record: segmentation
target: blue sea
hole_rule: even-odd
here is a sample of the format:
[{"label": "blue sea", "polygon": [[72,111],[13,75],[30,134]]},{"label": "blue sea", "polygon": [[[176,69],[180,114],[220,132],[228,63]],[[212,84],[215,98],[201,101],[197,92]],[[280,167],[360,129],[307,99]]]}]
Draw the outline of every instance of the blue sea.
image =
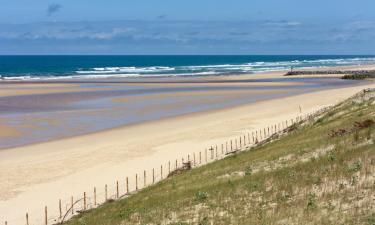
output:
[{"label": "blue sea", "polygon": [[283,70],[303,68],[320,67],[348,66],[370,64],[375,63],[375,56],[363,55],[347,55],[343,56],[337,55],[316,55],[310,56],[293,55],[231,56],[204,56],[199,56],[0,56],[0,78],[3,80],[28,80],[51,79],[68,79],[126,77],[139,77],[192,76],[244,74],[265,72]]}]

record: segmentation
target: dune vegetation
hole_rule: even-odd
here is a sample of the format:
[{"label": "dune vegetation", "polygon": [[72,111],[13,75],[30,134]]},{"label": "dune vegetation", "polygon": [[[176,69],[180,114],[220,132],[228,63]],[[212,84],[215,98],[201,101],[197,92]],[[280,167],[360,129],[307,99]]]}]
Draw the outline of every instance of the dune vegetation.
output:
[{"label": "dune vegetation", "polygon": [[276,136],[269,142],[204,166],[176,175],[126,198],[104,204],[98,208],[74,217],[65,224],[72,225],[171,224],[275,224],[375,224],[375,99],[363,93],[334,107],[329,111],[310,120],[300,123],[282,135]]}]

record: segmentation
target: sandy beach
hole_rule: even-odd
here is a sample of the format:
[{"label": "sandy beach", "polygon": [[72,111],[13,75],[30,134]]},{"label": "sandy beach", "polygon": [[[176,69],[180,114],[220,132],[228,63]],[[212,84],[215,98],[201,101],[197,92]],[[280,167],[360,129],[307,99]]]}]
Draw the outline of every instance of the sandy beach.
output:
[{"label": "sandy beach", "polygon": [[[71,195],[77,198],[84,192],[91,192],[94,186],[103,190],[104,185],[108,184],[112,191],[116,180],[121,181],[123,191],[123,182],[127,176],[132,177],[137,173],[156,168],[187,155],[201,151],[213,145],[221,144],[239,135],[307,113],[325,106],[337,103],[365,88],[375,88],[375,83],[361,83],[351,86],[312,90],[307,93],[296,92],[286,96],[275,97],[218,109],[211,109],[144,122],[127,125],[98,132],[0,150],[0,177],[2,181],[0,185],[0,222],[6,221],[10,224],[24,224],[25,212],[29,213],[31,221],[39,222],[43,221],[43,214],[44,206],[48,206],[52,215],[57,215],[58,207],[58,200],[62,199],[64,206],[69,203]],[[198,90],[190,94],[173,92],[147,96],[125,98],[120,96],[115,97],[113,101],[126,103],[143,99],[151,100],[173,96],[188,97],[198,97],[216,95],[223,99],[228,98],[244,98],[251,94],[262,94],[262,90],[222,90],[204,91]],[[10,84],[14,86],[0,92],[0,96],[30,95],[34,94],[74,92],[78,91],[93,92],[71,84],[56,84],[55,89],[51,88],[51,92],[47,89],[41,90],[30,83],[27,90],[16,90],[19,84]],[[295,86],[299,81],[283,83],[277,81],[252,84],[247,82],[225,83],[224,86],[241,86],[252,87],[268,85],[272,87],[277,86]],[[285,79],[281,72],[265,74],[233,76],[219,79]],[[22,135],[12,128],[0,125],[0,136]],[[176,86],[201,86],[193,82],[188,84],[176,84]],[[275,89],[275,93],[281,94],[289,89]],[[94,91],[107,88],[98,85]],[[158,86],[158,83],[151,83],[144,86]],[[45,85],[52,85],[38,83],[39,87]],[[199,100],[191,100],[192,105]],[[214,79],[208,77],[204,80]],[[267,92],[272,94],[272,89]],[[118,86],[124,85],[119,82]]]}]

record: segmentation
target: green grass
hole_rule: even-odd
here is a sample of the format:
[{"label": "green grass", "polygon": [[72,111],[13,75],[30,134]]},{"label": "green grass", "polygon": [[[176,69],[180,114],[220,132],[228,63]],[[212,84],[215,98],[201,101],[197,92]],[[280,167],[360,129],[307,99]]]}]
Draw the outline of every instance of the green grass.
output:
[{"label": "green grass", "polygon": [[[125,199],[103,205],[87,213],[76,216],[65,224],[74,225],[167,224],[308,224],[375,224],[375,128],[354,129],[354,123],[368,119],[375,120],[375,106],[372,100],[361,101],[347,100],[321,117],[302,126],[277,140],[196,169],[174,176]],[[345,129],[347,133],[330,138],[329,134],[338,129]]]}]

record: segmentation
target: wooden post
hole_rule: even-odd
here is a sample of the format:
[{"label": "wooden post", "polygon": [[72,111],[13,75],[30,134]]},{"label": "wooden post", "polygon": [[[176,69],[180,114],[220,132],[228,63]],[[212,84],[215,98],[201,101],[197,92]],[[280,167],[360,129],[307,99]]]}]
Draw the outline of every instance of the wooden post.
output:
[{"label": "wooden post", "polygon": [[83,210],[86,211],[86,192],[84,192],[83,195]]},{"label": "wooden post", "polygon": [[183,156],[181,160],[182,164],[184,163],[184,159]]},{"label": "wooden post", "polygon": [[119,196],[119,183],[120,182],[116,181],[116,197],[118,200]]},{"label": "wooden post", "polygon": [[108,198],[108,187],[106,183],[105,185],[105,202],[107,202]]},{"label": "wooden post", "polygon": [[233,148],[233,144],[231,139],[230,144],[231,148],[230,148],[232,152]]},{"label": "wooden post", "polygon": [[144,186],[145,188],[147,184],[146,175],[146,170],[144,170]]},{"label": "wooden post", "polygon": [[252,143],[255,143],[254,132],[252,132]]},{"label": "wooden post", "polygon": [[136,186],[136,190],[138,190],[138,177],[137,173],[135,178]]},{"label": "wooden post", "polygon": [[129,186],[128,177],[126,177],[126,193],[129,194]]},{"label": "wooden post", "polygon": [[163,167],[162,164],[160,168],[161,168],[160,172],[161,170],[161,179],[163,179]]},{"label": "wooden post", "polygon": [[97,205],[97,200],[96,191],[96,187],[94,187],[94,207],[98,206]]},{"label": "wooden post", "polygon": [[228,152],[228,142],[226,142],[226,155]]},{"label": "wooden post", "polygon": [[224,144],[222,144],[221,147],[221,153],[223,156],[224,152]]},{"label": "wooden post", "polygon": [[236,138],[235,140],[235,149],[237,150],[238,149],[237,140]]},{"label": "wooden post", "polygon": [[71,214],[74,215],[74,205],[73,196],[71,196]]},{"label": "wooden post", "polygon": [[191,161],[190,160],[190,155],[188,153],[188,158],[187,162]]},{"label": "wooden post", "polygon": [[61,199],[59,199],[59,219],[63,218],[62,217],[62,206]]},{"label": "wooden post", "polygon": [[8,225],[7,221],[5,221],[5,225]]},{"label": "wooden post", "polygon": [[194,167],[196,164],[196,160],[195,153],[193,153],[193,163]]},{"label": "wooden post", "polygon": [[248,131],[248,142],[249,146],[251,142],[250,136],[250,133]]},{"label": "wooden post", "polygon": [[201,164],[201,150],[199,153],[199,164]]},{"label": "wooden post", "polygon": [[176,158],[175,165],[175,170],[177,170],[178,164],[178,162]]},{"label": "wooden post", "polygon": [[26,215],[26,225],[29,225],[29,217],[27,212]]},{"label": "wooden post", "polygon": [[[171,172],[171,164],[169,160],[168,165],[168,174],[172,173]],[[194,157],[195,159],[195,154]],[[194,159],[194,161],[195,161],[195,160]]]},{"label": "wooden post", "polygon": [[44,209],[45,213],[45,225],[48,225],[48,215],[47,206],[45,206],[45,211]]},{"label": "wooden post", "polygon": [[207,149],[205,149],[205,161],[207,164]]},{"label": "wooden post", "polygon": [[240,147],[241,149],[242,146],[242,139],[241,135],[239,139]]},{"label": "wooden post", "polygon": [[215,147],[216,159],[218,158],[218,151],[217,144]]}]

